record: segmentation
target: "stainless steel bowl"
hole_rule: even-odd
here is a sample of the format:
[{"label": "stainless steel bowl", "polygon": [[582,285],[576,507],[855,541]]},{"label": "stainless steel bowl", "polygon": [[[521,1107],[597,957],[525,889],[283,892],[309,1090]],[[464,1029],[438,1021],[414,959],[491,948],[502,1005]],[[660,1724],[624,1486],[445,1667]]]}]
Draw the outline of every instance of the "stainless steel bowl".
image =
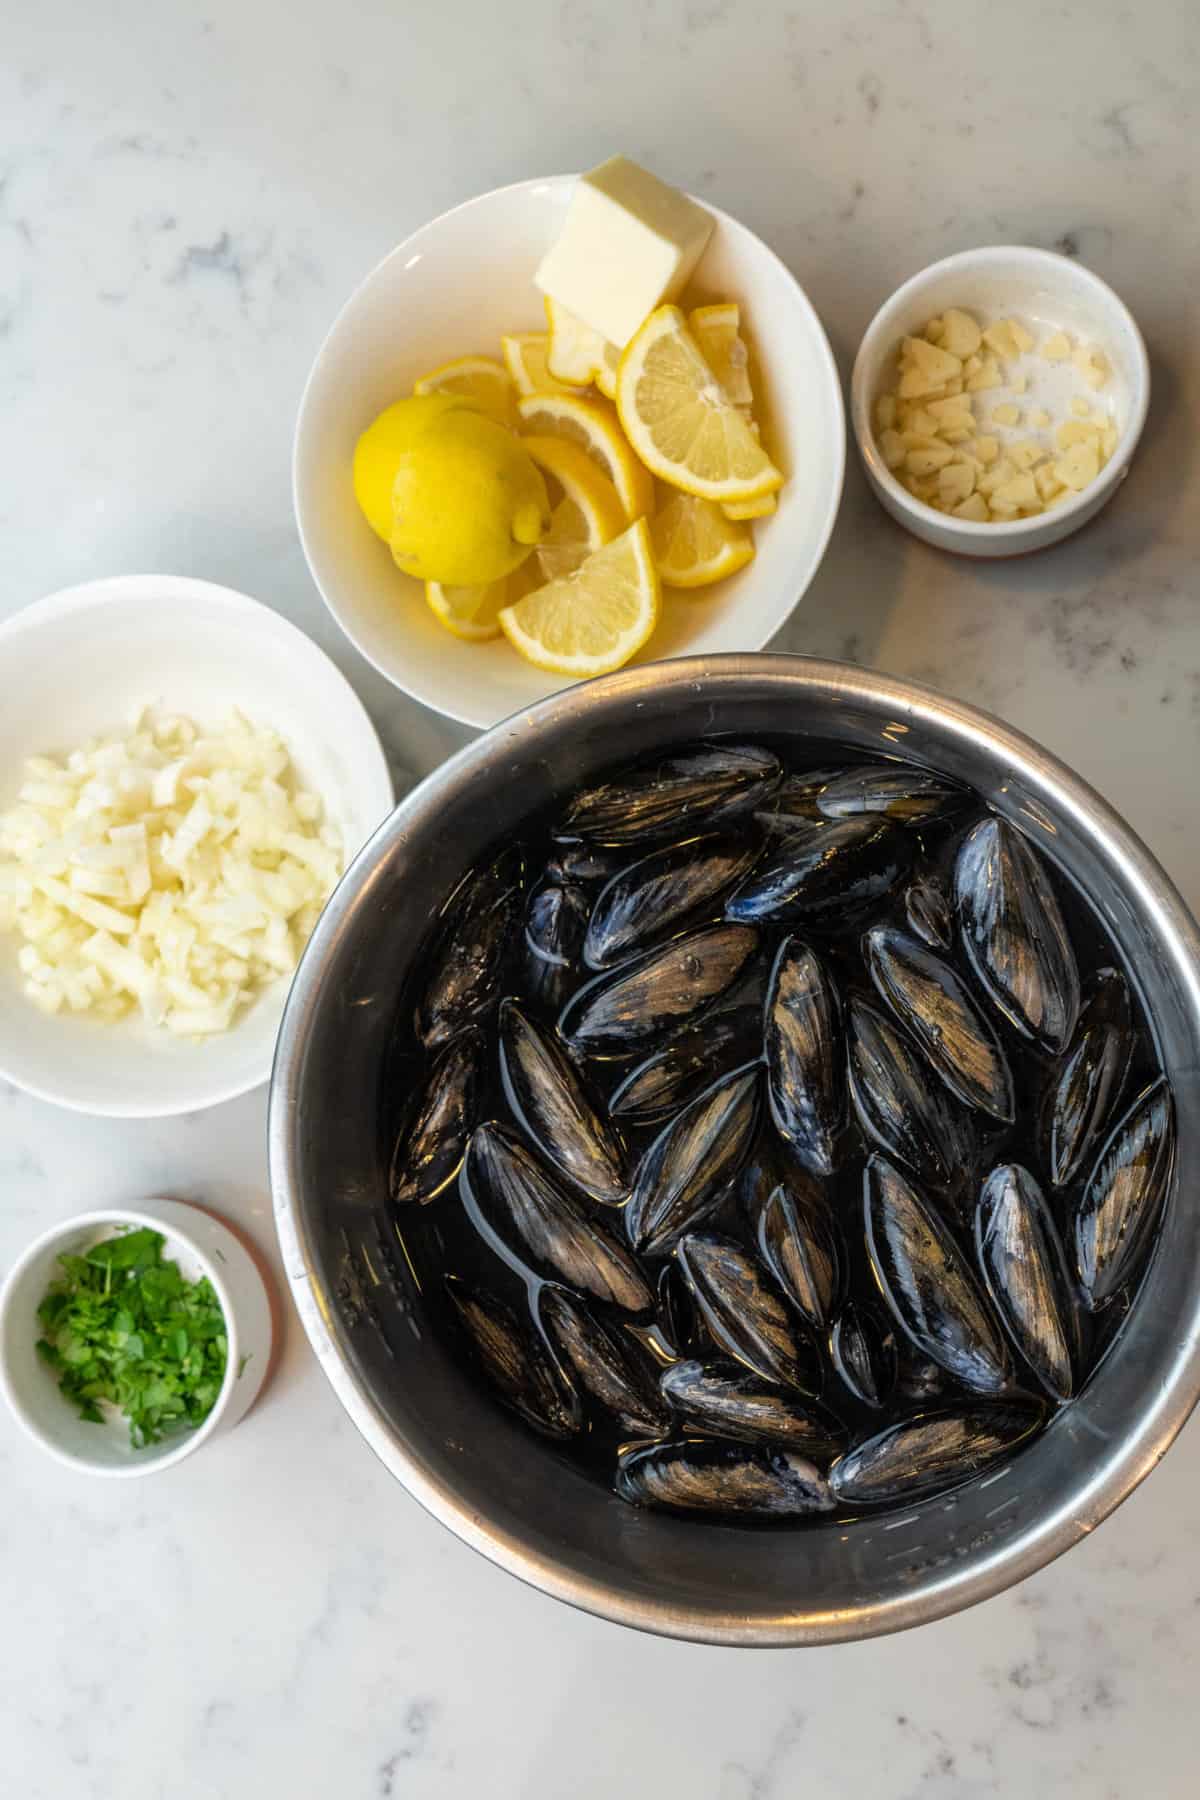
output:
[{"label": "stainless steel bowl", "polygon": [[1152,1016],[1178,1101],[1179,1169],[1189,1175],[1200,1163],[1200,933],[1160,867],[1102,799],[1053,757],[991,717],[915,684],[832,663],[764,655],[685,660],[650,666],[568,690],[501,724],[454,757],[412,793],[362,851],[324,913],[302,962],[283,1021],[270,1100],[270,1152],[278,1231],[296,1303],[325,1372],[365,1438],[411,1494],[469,1545],[547,1593],[622,1623],[672,1636],[728,1645],[812,1644],[867,1637],[935,1619],[1005,1589],[1089,1534],[1162,1458],[1200,1393],[1200,1210],[1175,1199],[1131,1319],[1086,1391],[1011,1467],[944,1497],[861,1520],[771,1532],[697,1524],[633,1510],[560,1461],[467,1380],[435,1336],[384,1209],[386,1156],[378,1119],[381,1061],[402,983],[439,899],[490,843],[516,830],[527,814],[614,762],[668,743],[719,733],[813,736],[913,756],[968,783],[1027,830],[1100,911]]}]

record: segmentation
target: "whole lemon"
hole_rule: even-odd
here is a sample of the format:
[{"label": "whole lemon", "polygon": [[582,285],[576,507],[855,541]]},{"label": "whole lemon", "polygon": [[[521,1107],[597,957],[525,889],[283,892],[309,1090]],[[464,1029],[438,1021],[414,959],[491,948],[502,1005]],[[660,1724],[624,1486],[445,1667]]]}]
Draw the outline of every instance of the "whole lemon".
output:
[{"label": "whole lemon", "polygon": [[460,395],[432,394],[403,399],[387,407],[358,438],[353,459],[353,482],[356,499],[370,526],[385,542],[390,543],[392,527],[392,488],[400,458],[425,428],[447,412],[466,404]]},{"label": "whole lemon", "polygon": [[399,459],[392,490],[391,550],[398,566],[412,577],[449,586],[480,586],[497,582],[518,566],[549,528],[550,508],[544,477],[518,440],[498,423],[474,411],[459,409],[443,414],[418,435]]}]

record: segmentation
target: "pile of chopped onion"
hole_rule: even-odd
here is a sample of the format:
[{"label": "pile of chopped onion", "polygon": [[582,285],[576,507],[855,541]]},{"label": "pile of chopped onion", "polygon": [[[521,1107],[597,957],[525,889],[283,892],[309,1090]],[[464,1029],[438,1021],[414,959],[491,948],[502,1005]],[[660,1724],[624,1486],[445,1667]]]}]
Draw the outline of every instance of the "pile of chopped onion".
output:
[{"label": "pile of chopped onion", "polygon": [[291,974],[325,900],[342,872],[342,849],[338,830],[324,820],[321,799],[298,785],[286,745],[273,730],[256,726],[235,712],[220,732],[204,732],[186,717],[143,711],[125,735],[93,741],[63,758],[29,757],[16,806],[0,819],[0,928],[24,938],[17,958],[27,995],[46,1012],[73,1011],[115,1021],[138,1007],[149,1024],[186,1037],[222,1032],[264,988]]}]

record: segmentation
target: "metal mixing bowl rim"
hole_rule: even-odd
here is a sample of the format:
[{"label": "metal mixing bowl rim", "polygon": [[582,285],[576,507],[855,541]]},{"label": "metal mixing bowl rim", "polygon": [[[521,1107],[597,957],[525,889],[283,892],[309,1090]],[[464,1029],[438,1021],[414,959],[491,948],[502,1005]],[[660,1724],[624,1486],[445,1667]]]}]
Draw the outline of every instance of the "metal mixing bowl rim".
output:
[{"label": "metal mixing bowl rim", "polygon": [[299,1187],[296,1134],[298,1082],[327,964],[371,881],[414,821],[438,810],[442,795],[489,769],[498,738],[514,732],[525,745],[541,723],[572,709],[583,719],[619,698],[631,702],[653,689],[780,679],[823,688],[846,700],[893,708],[899,723],[912,719],[1004,758],[1010,770],[1077,823],[1118,864],[1173,966],[1200,1030],[1200,928],[1156,859],[1100,795],[1043,747],[992,715],[922,684],[838,662],[762,653],[698,657],[647,665],[559,692],[490,729],[426,777],[379,828],[346,872],[316,927],[296,975],[280,1029],[270,1095],[268,1139],[276,1225],[287,1279],[308,1336],[328,1380],[362,1435],[407,1492],[468,1545],[532,1586],[594,1615],[653,1633],[724,1646],[821,1645],[885,1634],[941,1618],[997,1594],[1050,1562],[1088,1534],[1123,1501],[1164,1456],[1200,1397],[1200,1311],[1180,1327],[1168,1374],[1119,1442],[1110,1447],[1093,1472],[1053,1509],[976,1563],[940,1569],[902,1595],[852,1608],[748,1618],[730,1604],[688,1608],[633,1600],[599,1579],[578,1576],[469,1507],[422,1459],[419,1445],[399,1442],[385,1416],[351,1372],[345,1326],[318,1280],[309,1237],[294,1201]]}]

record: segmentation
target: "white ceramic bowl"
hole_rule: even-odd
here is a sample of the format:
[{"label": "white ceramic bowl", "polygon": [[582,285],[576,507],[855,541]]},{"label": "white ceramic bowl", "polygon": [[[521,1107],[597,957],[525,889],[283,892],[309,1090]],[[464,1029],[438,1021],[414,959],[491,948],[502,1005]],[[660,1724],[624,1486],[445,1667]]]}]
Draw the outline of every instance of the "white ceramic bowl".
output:
[{"label": "white ceramic bowl", "polygon": [[[968,250],[929,266],[904,283],[878,311],[864,335],[853,369],[850,418],[869,482],[886,510],[913,534],[937,547],[976,557],[1006,557],[1047,546],[1074,532],[1105,505],[1126,475],[1143,428],[1149,402],[1150,376],[1146,346],[1131,312],[1107,284],[1077,261],[1037,248],[1000,246]],[[874,402],[893,382],[898,342],[952,305],[973,313],[985,324],[1015,314],[1041,339],[1058,330],[1104,351],[1112,370],[1105,387],[1093,393],[1067,365],[1048,365],[1034,353],[1021,364],[1030,374],[1030,393],[1014,398],[1023,413],[1040,403],[1058,424],[1070,416],[1068,395],[1073,389],[1111,412],[1119,431],[1117,447],[1094,483],[1044,515],[1001,523],[975,523],[942,514],[913,497],[887,468],[874,438]],[[996,389],[976,397],[976,415],[986,417],[992,405],[1015,397]]]},{"label": "white ceramic bowl", "polygon": [[[321,795],[341,832],[346,866],[391,809],[395,795],[382,750],[364,709],[339,671],[309,639],[272,610],[230,590],[181,576],[118,576],[61,592],[24,609],[0,629],[0,812],[14,802],[26,755],[72,750],[90,735],[121,728],[141,704],[161,704],[219,726],[233,707],[282,733],[304,782]],[[81,1015],[41,1013],[21,991],[15,934],[0,935],[0,1076],[40,1097],[78,1110],[115,1116],[161,1116],[203,1108],[244,1092],[268,1080],[287,983],[265,993],[223,1034],[202,1042],[177,1039],[132,1020],[106,1026]]]},{"label": "white ceramic bowl", "polygon": [[[241,1240],[222,1220],[200,1208],[180,1201],[154,1198],[129,1209],[107,1209],[80,1215],[50,1228],[27,1249],[9,1273],[0,1292],[0,1388],[19,1423],[32,1438],[59,1461],[86,1473],[119,1477],[141,1476],[170,1467],[240,1421],[259,1393],[271,1365],[274,1332],[271,1302],[261,1272]],[[112,1408],[101,1425],[85,1421],[63,1396],[55,1375],[34,1348],[41,1333],[36,1310],[59,1271],[58,1255],[87,1250],[123,1225],[154,1228],[165,1234],[164,1254],[192,1281],[207,1275],[220,1303],[227,1327],[228,1355],[224,1382],[211,1412],[200,1427],[169,1435],[160,1443],[135,1449],[130,1443],[128,1422]]]},{"label": "white ceramic bowl", "polygon": [[[451,357],[475,352],[499,358],[502,334],[546,328],[532,273],[561,225],[575,177],[527,181],[485,194],[427,223],[371,272],[335,320],[314,364],[300,407],[294,451],[294,498],[299,531],[314,579],[333,615],[364,656],[397,686],[445,716],[484,728],[569,683],[523,663],[503,639],[481,645],[458,642],[435,621],[418,584],[403,576],[359,512],[352,489],[352,456],[357,437],[383,407],[410,391],[415,378]],[[837,512],[844,474],[845,428],[839,380],[829,344],[811,304],[789,271],[751,231],[714,207],[715,230],[687,297],[738,299],[766,388],[765,436],[790,480],[777,510],[756,532],[757,556],[744,572],[694,597],[668,592],[662,622],[639,660],[763,647],[791,613],[821,561]]]}]

